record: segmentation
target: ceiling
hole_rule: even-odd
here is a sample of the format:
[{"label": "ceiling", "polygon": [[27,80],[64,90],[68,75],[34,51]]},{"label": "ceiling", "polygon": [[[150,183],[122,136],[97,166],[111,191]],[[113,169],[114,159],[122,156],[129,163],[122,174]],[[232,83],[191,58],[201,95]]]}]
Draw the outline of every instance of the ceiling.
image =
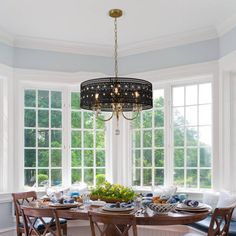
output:
[{"label": "ceiling", "polygon": [[168,36],[209,28],[215,28],[224,21],[236,14],[236,0],[20,0],[0,0],[0,29],[16,36],[39,38],[43,39],[60,40],[70,42],[109,46],[113,45],[113,23],[112,19],[108,17],[108,11],[112,8],[120,8],[124,10],[124,16],[118,22],[119,44],[121,46],[128,45],[149,40],[157,39],[164,36]]}]

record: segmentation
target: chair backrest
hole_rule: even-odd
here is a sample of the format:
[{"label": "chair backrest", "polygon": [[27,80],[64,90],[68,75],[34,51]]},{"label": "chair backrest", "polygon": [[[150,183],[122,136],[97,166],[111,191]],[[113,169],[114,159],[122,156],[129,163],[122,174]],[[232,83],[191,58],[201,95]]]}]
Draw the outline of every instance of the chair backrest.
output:
[{"label": "chair backrest", "polygon": [[24,205],[29,205],[30,202],[37,200],[37,195],[35,191],[30,191],[28,192],[12,193],[13,201],[15,209],[16,218],[16,222],[17,232],[19,232],[19,224],[24,222],[20,222],[21,210],[21,206]]},{"label": "chair backrest", "polygon": [[[22,210],[25,227],[25,235],[27,236],[31,235],[35,235],[39,236],[42,235],[44,236],[49,233],[56,236],[61,236],[61,229],[59,219],[57,215],[57,213],[55,209],[44,208],[40,208],[22,207]],[[48,218],[47,219],[47,220],[44,219]]]},{"label": "chair backrest", "polygon": [[[111,233],[115,231],[121,236],[125,236],[128,232],[131,227],[132,227],[133,232],[133,236],[137,236],[137,233],[136,220],[134,215],[124,214],[111,214],[101,213],[93,211],[89,211],[91,212],[88,212],[90,221],[90,225],[92,233],[92,236],[96,236],[96,228],[99,232],[99,236],[111,235]],[[102,223],[102,225],[100,224],[98,223]]]},{"label": "chair backrest", "polygon": [[228,234],[230,223],[235,206],[231,206],[233,207],[221,208],[217,208],[215,209],[211,219],[210,225],[208,231],[208,236],[224,236],[228,235]]}]

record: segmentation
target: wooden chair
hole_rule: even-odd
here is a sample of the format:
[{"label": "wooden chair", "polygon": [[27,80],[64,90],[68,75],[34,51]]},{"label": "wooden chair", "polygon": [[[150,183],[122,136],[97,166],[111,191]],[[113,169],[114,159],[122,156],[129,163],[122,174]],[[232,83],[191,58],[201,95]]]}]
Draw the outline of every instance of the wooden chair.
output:
[{"label": "wooden chair", "polygon": [[[17,236],[22,236],[25,230],[24,227],[24,223],[22,219],[21,218],[21,207],[22,205],[26,206],[33,202],[37,200],[37,195],[35,191],[28,191],[30,192],[12,193],[13,201],[15,209],[16,221],[16,226]],[[61,227],[63,231],[63,234],[67,235],[67,224],[66,220],[60,220]]]},{"label": "wooden chair", "polygon": [[[25,229],[25,234],[26,236],[35,235],[40,236],[44,236],[49,233],[52,235],[57,236],[61,236],[61,228],[58,216],[55,209],[37,208],[26,207],[22,207],[22,212],[24,221]],[[47,219],[47,221],[44,220]]]},{"label": "wooden chair", "polygon": [[[230,223],[235,206],[231,206],[233,207],[221,208],[217,208],[215,209],[213,214],[211,220],[208,231],[207,236],[227,236],[228,234]],[[186,233],[188,234],[184,234],[184,236],[199,236],[204,234],[190,233]]]},{"label": "wooden chair", "polygon": [[136,220],[134,215],[128,215],[122,214],[124,215],[112,214],[107,214],[90,211],[89,213],[88,211],[90,221],[90,225],[92,234],[92,236],[96,236],[96,228],[99,232],[99,236],[111,235],[115,232],[119,234],[120,236],[124,236],[128,235],[128,230],[132,227],[133,232],[133,236],[137,236],[137,233]]}]

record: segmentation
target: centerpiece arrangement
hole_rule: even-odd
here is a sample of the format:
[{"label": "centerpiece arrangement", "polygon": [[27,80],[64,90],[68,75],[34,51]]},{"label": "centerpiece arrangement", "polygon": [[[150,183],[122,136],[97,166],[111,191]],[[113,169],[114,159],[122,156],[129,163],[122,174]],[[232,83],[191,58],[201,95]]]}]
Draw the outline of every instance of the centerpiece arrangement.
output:
[{"label": "centerpiece arrangement", "polygon": [[136,197],[136,193],[130,188],[123,186],[119,184],[112,184],[106,181],[103,184],[99,185],[96,186],[91,189],[91,193],[90,198],[91,200],[95,200],[99,199],[106,202],[110,203],[123,202],[127,202],[131,201]]}]

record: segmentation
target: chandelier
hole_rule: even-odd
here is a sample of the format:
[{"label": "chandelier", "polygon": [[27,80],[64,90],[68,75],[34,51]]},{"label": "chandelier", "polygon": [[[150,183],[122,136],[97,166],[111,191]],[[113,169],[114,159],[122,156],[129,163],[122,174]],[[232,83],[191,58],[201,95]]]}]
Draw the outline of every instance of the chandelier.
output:
[{"label": "chandelier", "polygon": [[[152,85],[150,82],[140,79],[134,78],[118,77],[118,54],[117,50],[118,48],[117,25],[117,18],[122,17],[122,10],[118,9],[113,9],[108,12],[110,17],[114,18],[114,76],[112,77],[99,78],[88,80],[82,83],[81,84],[80,93],[81,91],[81,108],[87,110],[91,110],[95,112],[96,117],[104,121],[108,121],[112,119],[112,117],[116,117],[118,127],[118,122],[121,116],[127,120],[131,120],[135,119],[138,115],[140,111],[145,110],[152,108],[153,104],[152,91]],[[106,119],[101,119],[101,112],[111,112],[111,116]],[[124,112],[131,112],[135,114],[129,117]],[[116,134],[119,134],[119,130],[117,126]]]}]

